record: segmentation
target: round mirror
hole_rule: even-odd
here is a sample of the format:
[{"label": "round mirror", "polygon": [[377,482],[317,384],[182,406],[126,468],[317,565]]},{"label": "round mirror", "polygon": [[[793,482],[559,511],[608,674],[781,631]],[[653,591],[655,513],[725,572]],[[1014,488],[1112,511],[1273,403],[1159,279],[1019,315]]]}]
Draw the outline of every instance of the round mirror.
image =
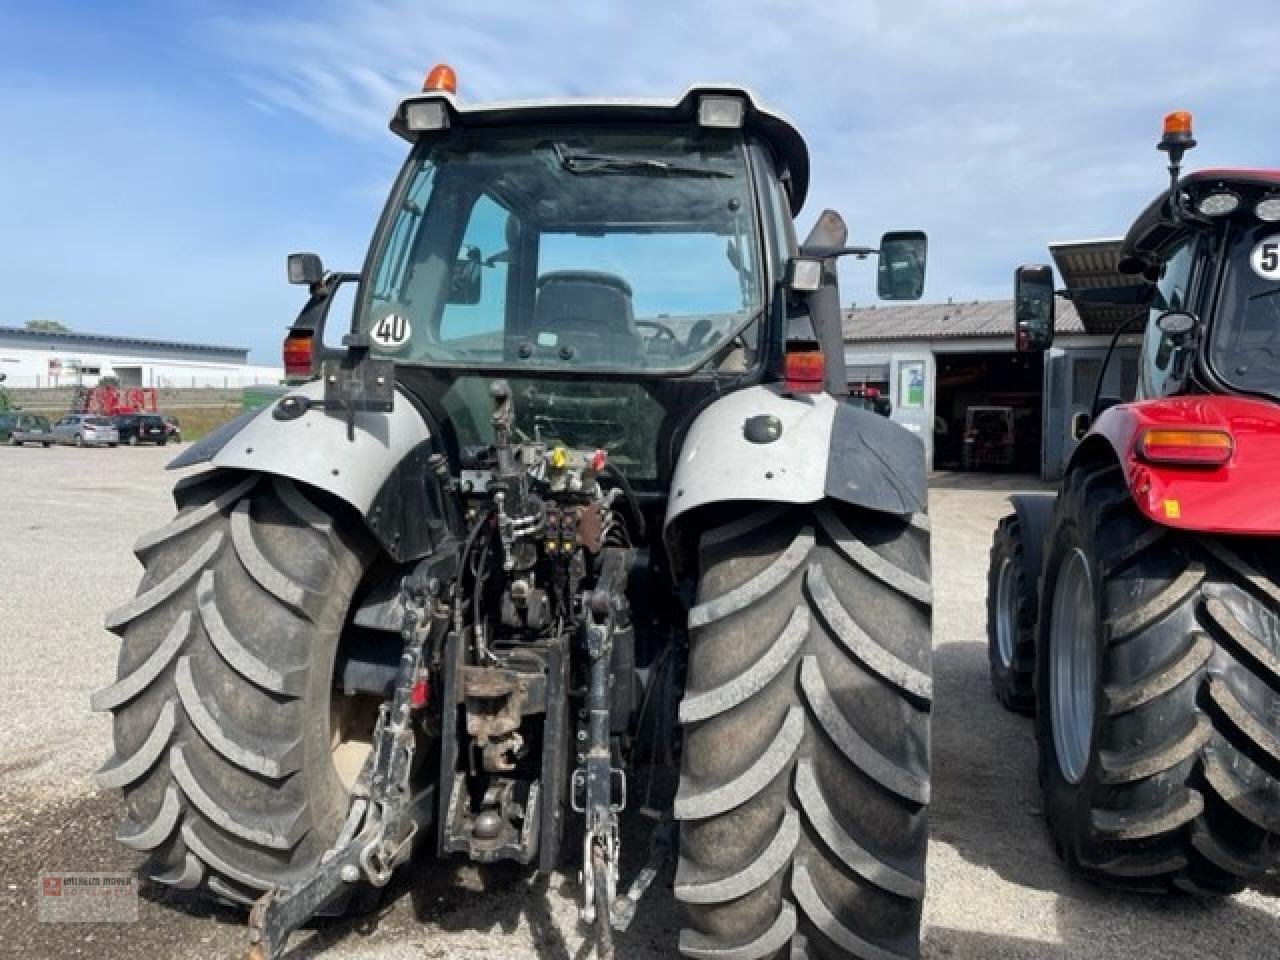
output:
[{"label": "round mirror", "polygon": [[1180,311],[1173,311],[1162,314],[1156,321],[1157,327],[1167,336],[1174,338],[1187,336],[1195,327],[1197,320],[1193,314]]}]

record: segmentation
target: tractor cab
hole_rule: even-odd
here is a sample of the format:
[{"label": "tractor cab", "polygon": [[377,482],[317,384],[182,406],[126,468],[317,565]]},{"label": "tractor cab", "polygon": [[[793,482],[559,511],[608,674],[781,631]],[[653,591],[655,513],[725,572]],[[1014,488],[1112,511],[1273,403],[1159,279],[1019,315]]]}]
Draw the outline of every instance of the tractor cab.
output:
[{"label": "tractor cab", "polygon": [[[797,244],[792,222],[808,192],[809,158],[803,139],[787,120],[763,107],[746,90],[714,86],[693,88],[677,100],[468,104],[455,97],[450,74],[434,72],[424,91],[406,98],[391,121],[392,130],[414,144],[373,237],[361,274],[327,274],[311,253],[290,257],[290,278],[313,287],[313,298],[285,340],[285,369],[305,380],[347,354],[319,346],[332,285],[349,279],[361,285],[346,346],[394,364],[396,381],[429,409],[450,459],[469,469],[482,467],[474,455],[492,446],[490,384],[499,377],[511,385],[518,434],[572,450],[601,451],[642,495],[658,495],[668,484],[674,464],[672,440],[699,410],[725,392],[762,383],[780,383],[799,393],[845,383],[838,311],[823,266],[843,254],[879,254],[880,291],[884,299],[918,299],[923,289],[925,238],[919,233],[886,234],[878,249],[845,247],[844,225],[833,212],[804,248]],[[825,359],[817,342],[819,302],[831,308]]]},{"label": "tractor cab", "polygon": [[[1194,146],[1188,113],[1178,112],[1167,116],[1161,149],[1171,154],[1172,184],[1137,217],[1121,244],[1117,275],[1105,283],[1057,292],[1084,307],[1130,311],[1119,332],[1132,331],[1145,322],[1138,400],[1183,394],[1232,394],[1280,399],[1280,170],[1208,170],[1178,176],[1182,153]],[[1053,340],[1054,302],[1053,272],[1048,266],[1021,267],[1016,273],[1017,345],[1021,351],[1046,350]]]},{"label": "tractor cab", "polygon": [[1152,302],[1144,347],[1143,396],[1152,397],[1181,392],[1234,393],[1280,399],[1280,171],[1207,170],[1191,174],[1161,196],[1139,217],[1125,238],[1123,266],[1151,284]]}]

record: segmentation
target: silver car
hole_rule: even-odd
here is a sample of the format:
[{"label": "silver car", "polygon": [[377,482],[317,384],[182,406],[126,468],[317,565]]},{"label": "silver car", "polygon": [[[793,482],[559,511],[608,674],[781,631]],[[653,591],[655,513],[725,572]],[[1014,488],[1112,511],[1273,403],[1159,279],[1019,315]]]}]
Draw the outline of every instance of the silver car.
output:
[{"label": "silver car", "polygon": [[119,441],[118,431],[109,417],[93,414],[74,414],[62,418],[53,425],[52,438],[55,443],[83,446],[117,446]]},{"label": "silver car", "polygon": [[51,443],[51,428],[48,419],[42,415],[26,413],[13,413],[0,416],[0,436],[7,432],[8,442],[14,446],[38,443],[47,448]]}]

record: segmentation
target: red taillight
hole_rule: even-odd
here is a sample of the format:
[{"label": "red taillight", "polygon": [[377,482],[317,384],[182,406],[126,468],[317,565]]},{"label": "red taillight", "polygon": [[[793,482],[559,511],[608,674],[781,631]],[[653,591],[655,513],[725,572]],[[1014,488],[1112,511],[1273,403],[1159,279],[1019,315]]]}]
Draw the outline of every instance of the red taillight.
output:
[{"label": "red taillight", "polygon": [[428,703],[429,697],[429,687],[426,678],[419,678],[414,683],[411,689],[410,696],[410,706],[414,709],[419,709],[423,707]]},{"label": "red taillight", "polygon": [[822,391],[825,365],[823,354],[817,350],[788,351],[785,358],[785,390],[790,393],[817,393]]},{"label": "red taillight", "polygon": [[285,338],[282,349],[283,363],[286,377],[309,377],[312,372],[313,344],[313,332],[303,330],[291,330]]},{"label": "red taillight", "polygon": [[1143,459],[1158,463],[1197,465],[1219,465],[1227,463],[1231,457],[1234,445],[1232,436],[1224,430],[1190,428],[1153,428],[1143,431],[1138,440],[1137,452]]}]

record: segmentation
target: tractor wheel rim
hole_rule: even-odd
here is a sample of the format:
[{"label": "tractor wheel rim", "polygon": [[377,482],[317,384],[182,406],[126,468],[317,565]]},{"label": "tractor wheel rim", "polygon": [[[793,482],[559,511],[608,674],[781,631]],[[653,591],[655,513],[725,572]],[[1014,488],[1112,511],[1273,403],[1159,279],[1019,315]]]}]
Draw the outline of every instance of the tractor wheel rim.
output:
[{"label": "tractor wheel rim", "polygon": [[1013,664],[1016,626],[1017,618],[1016,572],[1012,559],[1005,557],[1000,567],[997,584],[997,619],[996,628],[998,657],[1002,667],[1008,670]]},{"label": "tractor wheel rim", "polygon": [[1081,782],[1088,767],[1092,743],[1096,674],[1096,615],[1092,574],[1085,553],[1078,547],[1072,549],[1061,565],[1056,580],[1051,614],[1050,641],[1050,719],[1057,761],[1063,778],[1074,786]]}]

